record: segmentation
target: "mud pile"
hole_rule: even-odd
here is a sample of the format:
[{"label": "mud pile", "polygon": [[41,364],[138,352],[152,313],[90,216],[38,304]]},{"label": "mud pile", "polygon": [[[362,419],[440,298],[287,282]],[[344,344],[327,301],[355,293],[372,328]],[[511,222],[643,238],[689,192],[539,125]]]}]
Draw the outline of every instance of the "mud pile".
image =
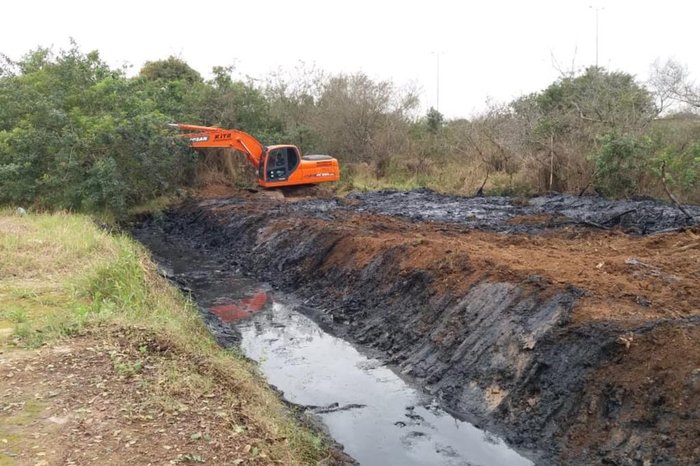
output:
[{"label": "mud pile", "polygon": [[[543,228],[575,224],[603,229],[616,227],[631,233],[646,234],[688,226],[694,223],[681,210],[652,199],[641,199],[621,201],[613,201],[597,196],[579,196],[555,194],[531,198],[487,197],[466,197],[443,195],[427,189],[419,189],[411,191],[383,191],[351,194],[347,198],[359,201],[354,210],[399,216],[415,220],[457,223],[496,231],[519,232],[535,232]],[[700,207],[686,206],[689,213],[700,222]],[[508,223],[517,217],[525,217],[525,225]]]},{"label": "mud pile", "polygon": [[308,313],[333,333],[382,352],[398,370],[438,397],[446,409],[476,424],[502,434],[511,445],[531,452],[544,463],[689,464],[700,455],[696,440],[700,434],[700,327],[698,285],[700,278],[700,237],[697,229],[635,238],[618,230],[640,233],[684,228],[688,221],[682,213],[656,202],[645,200],[617,203],[595,198],[552,196],[521,201],[505,198],[456,198],[418,191],[355,194],[348,199],[318,199],[289,202],[257,198],[210,199],[193,202],[144,225],[178,241],[185,241],[278,288],[295,293],[308,304]]}]

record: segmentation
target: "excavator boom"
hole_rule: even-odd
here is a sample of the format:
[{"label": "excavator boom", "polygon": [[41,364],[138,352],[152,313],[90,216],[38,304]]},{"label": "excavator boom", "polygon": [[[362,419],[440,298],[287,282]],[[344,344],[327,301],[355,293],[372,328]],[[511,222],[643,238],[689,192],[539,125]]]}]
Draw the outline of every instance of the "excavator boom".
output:
[{"label": "excavator boom", "polygon": [[183,131],[191,131],[182,136],[190,140],[190,146],[194,148],[230,148],[244,153],[248,159],[256,169],[259,168],[265,149],[264,145],[253,136],[249,134],[239,130],[184,124],[170,124],[171,127],[177,128]]}]

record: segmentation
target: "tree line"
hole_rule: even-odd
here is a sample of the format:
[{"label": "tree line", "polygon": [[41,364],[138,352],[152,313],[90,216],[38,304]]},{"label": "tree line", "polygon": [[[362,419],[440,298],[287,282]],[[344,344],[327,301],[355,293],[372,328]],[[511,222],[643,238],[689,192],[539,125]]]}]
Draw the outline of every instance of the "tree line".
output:
[{"label": "tree line", "polygon": [[146,63],[136,77],[128,77],[125,69],[109,68],[96,51],[85,53],[75,44],[66,50],[34,49],[17,62],[4,57],[0,63],[0,203],[75,210],[119,212],[194,183],[225,182],[244,184],[252,182],[255,176],[246,171],[244,158],[219,151],[196,155],[166,123],[181,122],[243,129],[266,143],[289,143],[299,145],[304,153],[327,153],[339,158],[343,167],[343,189],[427,186],[444,191],[471,194],[479,192],[524,195],[552,191],[600,194],[610,196],[663,195],[663,187],[685,200],[699,203],[698,180],[700,173],[700,91],[682,65],[671,61],[656,64],[649,83],[641,83],[629,74],[593,67],[563,76],[543,90],[505,103],[490,103],[484,112],[469,119],[447,119],[433,108],[420,116],[418,92],[386,80],[374,80],[363,74],[328,74],[310,67],[272,74],[263,80],[234,79],[231,67],[214,67],[209,80],[176,57]]}]

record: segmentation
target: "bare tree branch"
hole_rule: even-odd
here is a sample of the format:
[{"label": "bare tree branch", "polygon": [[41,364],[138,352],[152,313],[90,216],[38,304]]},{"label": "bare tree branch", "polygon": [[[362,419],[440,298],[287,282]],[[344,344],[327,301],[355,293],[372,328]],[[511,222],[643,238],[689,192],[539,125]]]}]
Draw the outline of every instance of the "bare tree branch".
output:
[{"label": "bare tree branch", "polygon": [[696,223],[696,219],[687,211],[677,199],[670,190],[667,184],[666,177],[666,161],[664,160],[661,165],[661,180],[665,191],[668,196],[679,210],[681,210],[688,220],[690,220],[694,224]]}]

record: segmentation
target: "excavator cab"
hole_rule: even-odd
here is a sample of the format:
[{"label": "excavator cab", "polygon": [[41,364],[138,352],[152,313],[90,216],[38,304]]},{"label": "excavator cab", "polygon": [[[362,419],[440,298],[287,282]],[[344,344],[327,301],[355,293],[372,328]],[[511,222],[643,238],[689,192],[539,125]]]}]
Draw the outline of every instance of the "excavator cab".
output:
[{"label": "excavator cab", "polygon": [[274,146],[269,148],[261,162],[261,170],[259,170],[259,175],[265,175],[260,181],[267,182],[278,182],[287,181],[290,176],[299,165],[300,161],[300,156],[296,147],[292,146]]}]

